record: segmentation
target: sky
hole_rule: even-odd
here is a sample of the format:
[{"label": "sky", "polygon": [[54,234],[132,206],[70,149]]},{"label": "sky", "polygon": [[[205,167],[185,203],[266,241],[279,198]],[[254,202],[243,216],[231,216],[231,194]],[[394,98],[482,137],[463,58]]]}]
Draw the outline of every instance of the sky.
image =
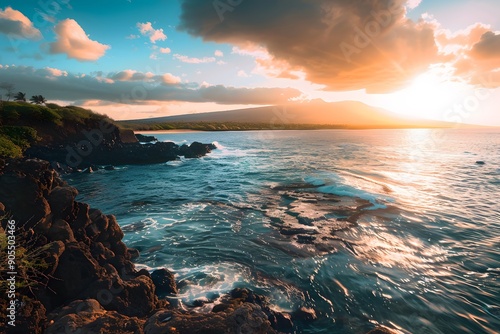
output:
[{"label": "sky", "polygon": [[[0,0],[0,83],[14,84],[14,91],[24,92],[29,96],[41,94],[51,102],[88,108],[118,120],[168,116],[189,113],[226,110],[322,99],[328,102],[354,100],[409,116],[456,122],[500,126],[500,3],[496,0],[285,0],[124,0],[88,1],[66,0],[15,1]],[[5,100],[7,91],[0,90]]]}]

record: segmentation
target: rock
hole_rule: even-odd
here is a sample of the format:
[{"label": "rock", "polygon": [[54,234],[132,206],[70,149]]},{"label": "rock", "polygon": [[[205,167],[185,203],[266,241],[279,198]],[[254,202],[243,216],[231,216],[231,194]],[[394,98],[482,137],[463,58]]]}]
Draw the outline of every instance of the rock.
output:
[{"label": "rock", "polygon": [[157,142],[158,140],[157,138],[153,136],[149,136],[140,134],[135,134],[135,136],[139,142],[144,143]]},{"label": "rock", "polygon": [[66,244],[65,249],[59,258],[59,264],[53,275],[55,279],[49,283],[49,288],[58,293],[53,296],[53,305],[60,305],[66,301],[74,299],[90,285],[96,282],[103,270],[92,256],[89,250],[75,242]]},{"label": "rock", "polygon": [[47,254],[44,260],[47,266],[48,267],[44,270],[44,274],[49,276],[53,275],[56,269],[59,264],[59,259],[61,255],[64,251],[65,250],[65,246],[64,242],[60,241],[54,241],[47,245],[47,249],[46,254]]},{"label": "rock", "polygon": [[228,308],[227,312],[209,313],[210,314],[181,312],[177,310],[160,310],[147,320],[144,329],[144,334],[183,333],[230,333],[253,334],[274,334],[278,332],[271,327],[266,315],[259,306],[249,303],[245,303],[233,308]]},{"label": "rock", "polygon": [[286,228],[286,227],[280,229],[280,233],[283,235],[288,235],[307,234],[318,234],[318,231],[313,229],[299,228]]},{"label": "rock", "polygon": [[481,165],[485,165],[485,162],[483,161],[476,161],[476,164]]},{"label": "rock", "polygon": [[186,158],[199,158],[209,153],[213,150],[216,149],[216,146],[212,144],[204,144],[197,142],[193,142],[190,146],[184,145],[179,149],[179,155],[183,155]]},{"label": "rock", "polygon": [[57,187],[53,189],[50,193],[48,201],[52,212],[56,218],[60,218],[64,219],[68,217],[71,213],[74,207],[75,199],[79,192],[73,187],[67,187]]},{"label": "rock", "polygon": [[297,242],[303,244],[313,244],[316,239],[316,237],[309,235],[297,235]]},{"label": "rock", "polygon": [[168,269],[162,268],[163,269],[156,270],[152,272],[151,277],[156,288],[156,294],[161,297],[164,297],[168,295],[174,294],[178,294],[178,291],[174,275]]},{"label": "rock", "polygon": [[312,321],[317,319],[316,313],[314,309],[310,308],[302,307],[292,313],[292,319],[296,320],[305,321]]},{"label": "rock", "polygon": [[368,332],[367,334],[395,334],[397,333],[385,327],[378,327]]},{"label": "rock", "polygon": [[132,261],[140,257],[140,251],[134,248],[128,248],[127,251],[128,255]]},{"label": "rock", "polygon": [[40,301],[31,300],[27,299],[22,302],[18,307],[18,311],[16,317],[16,327],[9,327],[8,333],[17,334],[24,334],[28,333],[32,334],[42,334],[45,326],[46,320],[46,309]]},{"label": "rock", "polygon": [[47,233],[47,237],[52,241],[58,241],[58,240],[66,242],[74,242],[75,240],[73,232],[71,228],[68,223],[64,220],[60,219],[57,219],[52,225]]},{"label": "rock", "polygon": [[47,334],[74,333],[93,333],[110,334],[114,333],[135,334],[139,334],[143,333],[144,320],[141,320],[135,317],[128,317],[113,311],[108,311],[104,310],[97,300],[91,299],[85,300],[75,300],[68,305],[57,310],[49,315],[49,324],[45,332]]}]

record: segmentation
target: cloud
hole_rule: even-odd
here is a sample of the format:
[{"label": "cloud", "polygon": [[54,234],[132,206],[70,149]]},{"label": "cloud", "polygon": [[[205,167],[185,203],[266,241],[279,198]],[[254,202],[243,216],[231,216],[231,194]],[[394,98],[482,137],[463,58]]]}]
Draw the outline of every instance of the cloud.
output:
[{"label": "cloud", "polygon": [[[474,45],[471,51],[471,55],[477,58],[486,59],[491,59],[493,58],[500,59],[500,34],[490,31],[484,33],[481,37],[480,41],[475,44]],[[500,67],[500,63],[497,63],[498,67]]]},{"label": "cloud", "polygon": [[166,54],[170,54],[171,53],[171,49],[167,47],[165,48],[161,48],[159,49],[160,53]]},{"label": "cloud", "polygon": [[408,0],[407,3],[407,7],[410,9],[414,9],[416,8],[421,4],[422,0]]},{"label": "cloud", "polygon": [[222,51],[218,50],[217,49],[214,53],[214,56],[219,57],[223,57],[224,55],[224,53]]},{"label": "cloud", "polygon": [[130,34],[130,35],[126,37],[126,39],[130,39],[131,40],[140,38],[140,35]]},{"label": "cloud", "polygon": [[212,57],[208,57],[200,58],[190,57],[183,55],[178,54],[174,54],[174,56],[173,57],[178,60],[185,63],[196,64],[207,63],[211,63],[216,61],[216,58]]},{"label": "cloud", "polygon": [[0,33],[5,34],[14,38],[28,39],[33,40],[40,40],[42,36],[41,32],[33,26],[33,24],[24,14],[19,11],[15,10],[7,6],[5,10],[0,10]]},{"label": "cloud", "polygon": [[68,58],[72,58],[81,61],[95,61],[101,58],[110,47],[109,45],[105,45],[90,39],[80,25],[74,19],[66,19],[57,24],[54,29],[57,36],[56,42],[51,43],[49,51],[52,54],[65,53]]},{"label": "cloud", "polygon": [[442,30],[438,31],[437,38],[439,42],[439,46],[448,57],[448,64],[453,70],[453,75],[456,80],[487,88],[493,88],[500,87],[500,33],[492,31],[491,27],[480,23],[477,23],[462,30],[453,33],[447,30]]},{"label": "cloud", "polygon": [[413,22],[406,17],[407,0],[362,0],[358,1],[342,0],[291,0],[287,1],[269,0],[242,1],[236,8],[224,12],[224,20],[221,20],[211,1],[199,0],[185,0],[182,4],[181,21],[178,28],[194,36],[202,37],[206,41],[229,43],[242,48],[250,44],[264,47],[270,56],[270,62],[278,62],[284,73],[277,76],[285,77],[296,71],[305,73],[306,79],[314,83],[324,85],[326,90],[352,90],[365,89],[371,93],[395,91],[410,83],[417,75],[427,70],[430,64],[439,61],[438,48],[434,38],[435,26],[431,23],[423,21]]},{"label": "cloud", "polygon": [[16,88],[30,95],[40,94],[51,100],[74,101],[99,100],[128,104],[141,104],[156,101],[177,101],[203,103],[232,104],[279,104],[301,95],[300,91],[290,88],[241,88],[221,86],[209,86],[192,83],[182,83],[180,78],[169,73],[161,74],[146,73],[128,70],[107,74],[99,71],[90,75],[77,75],[53,68],[36,69],[32,67],[20,66],[0,66],[0,76],[4,82],[16,82]]},{"label": "cloud", "polygon": [[243,70],[239,70],[237,74],[239,78],[240,77],[246,78],[250,76]]},{"label": "cloud", "polygon": [[145,23],[137,23],[137,27],[139,28],[140,33],[144,36],[148,36],[151,42],[154,43],[159,40],[163,41],[167,39],[167,36],[164,34],[163,29],[154,29],[150,21]]}]

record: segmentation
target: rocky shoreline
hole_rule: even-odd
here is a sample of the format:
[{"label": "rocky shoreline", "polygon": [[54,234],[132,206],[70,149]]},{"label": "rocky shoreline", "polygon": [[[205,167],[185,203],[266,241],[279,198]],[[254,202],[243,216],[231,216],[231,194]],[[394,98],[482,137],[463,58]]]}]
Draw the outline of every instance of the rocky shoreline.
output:
[{"label": "rocky shoreline", "polygon": [[[16,235],[18,248],[26,252],[17,260],[34,267],[22,268],[19,263],[17,281],[26,283],[16,291],[16,327],[7,327],[9,333],[239,333],[268,333],[291,332],[293,328],[291,315],[271,311],[267,299],[245,289],[237,289],[225,296],[207,313],[196,312],[196,307],[189,310],[174,307],[167,299],[160,299],[158,295],[175,294],[177,290],[173,274],[164,268],[151,273],[146,270],[136,270],[131,258],[137,251],[129,248],[121,241],[123,233],[115,218],[76,200],[77,190],[65,183],[47,161],[32,159],[0,161],[0,213],[4,216],[0,233],[4,235],[8,219],[16,221]],[[4,319],[9,301],[2,295],[0,308]],[[302,318],[308,311],[296,313]]]}]

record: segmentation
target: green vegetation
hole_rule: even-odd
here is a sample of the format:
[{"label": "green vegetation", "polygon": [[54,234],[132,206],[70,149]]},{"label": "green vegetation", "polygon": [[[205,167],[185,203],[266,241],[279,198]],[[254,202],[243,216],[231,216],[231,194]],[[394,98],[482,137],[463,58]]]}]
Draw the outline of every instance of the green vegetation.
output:
[{"label": "green vegetation", "polygon": [[0,156],[15,158],[22,156],[22,153],[34,143],[40,139],[37,135],[37,131],[31,127],[23,126],[0,126]]},{"label": "green vegetation", "polygon": [[[100,120],[107,118],[106,116],[94,113],[92,111],[74,106],[69,106],[63,107],[53,103],[48,103],[44,105],[15,101],[0,101],[0,157],[21,157],[24,151],[37,142],[47,143],[57,138],[65,138],[65,136],[78,133],[80,128],[84,128],[88,127],[92,128],[97,127]],[[14,98],[22,98],[19,92]]]},{"label": "green vegetation", "polygon": [[[41,247],[36,246],[36,238],[23,230],[16,232],[16,239],[15,257],[17,277],[16,284],[16,289],[21,289],[26,288],[30,289],[41,285],[46,286],[47,276],[43,272],[49,267],[46,261],[47,251],[53,245],[49,244]],[[0,261],[6,266],[8,262],[8,237],[4,230],[0,227]],[[4,271],[0,272],[0,287],[2,291],[6,291],[7,285],[7,276],[3,277]],[[3,221],[6,217],[1,217]]]},{"label": "green vegetation", "polygon": [[28,103],[22,102],[6,102],[4,101],[0,110],[0,124],[8,124],[13,122],[22,121],[27,123],[38,122],[45,122],[49,123],[60,124],[62,117],[58,113],[51,109],[45,106],[37,105],[33,105]]}]

